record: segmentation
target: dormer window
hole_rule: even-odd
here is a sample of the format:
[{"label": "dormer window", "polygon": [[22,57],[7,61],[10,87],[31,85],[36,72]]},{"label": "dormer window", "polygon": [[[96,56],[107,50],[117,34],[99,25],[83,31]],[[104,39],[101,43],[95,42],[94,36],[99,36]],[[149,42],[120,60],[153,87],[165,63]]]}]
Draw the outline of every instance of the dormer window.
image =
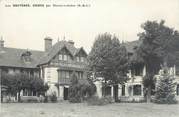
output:
[{"label": "dormer window", "polygon": [[30,62],[31,60],[31,55],[32,55],[30,51],[25,51],[27,52],[22,53],[21,58],[24,62]]}]

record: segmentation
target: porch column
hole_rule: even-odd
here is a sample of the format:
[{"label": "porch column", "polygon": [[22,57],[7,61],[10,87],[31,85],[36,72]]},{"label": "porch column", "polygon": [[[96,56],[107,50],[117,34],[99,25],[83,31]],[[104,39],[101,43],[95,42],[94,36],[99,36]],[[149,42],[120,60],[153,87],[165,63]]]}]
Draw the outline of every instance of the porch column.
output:
[{"label": "porch column", "polygon": [[64,96],[64,87],[63,86],[59,86],[59,94],[60,94],[59,96],[62,100]]},{"label": "porch column", "polygon": [[129,86],[126,82],[125,87],[125,96],[129,96]]},{"label": "porch column", "polygon": [[96,88],[97,92],[96,90],[96,94],[100,99],[102,96],[102,83],[98,81],[96,83],[95,81]]},{"label": "porch column", "polygon": [[119,84],[118,87],[118,97],[122,96],[122,85]]},{"label": "porch column", "polygon": [[176,76],[176,66],[174,64],[174,76]]},{"label": "porch column", "polygon": [[115,87],[111,86],[111,97],[115,96],[114,95],[114,88]]},{"label": "porch column", "polygon": [[132,78],[132,72],[133,71],[129,70],[128,77],[131,78]]},{"label": "porch column", "polygon": [[134,85],[131,85],[132,89],[131,87],[131,96],[135,96],[132,94],[134,94],[133,90],[134,92]]},{"label": "porch column", "polygon": [[146,74],[146,66],[144,64],[143,73],[143,78]]},{"label": "porch column", "polygon": [[143,88],[144,88],[142,84],[141,86],[141,96],[144,96]]}]

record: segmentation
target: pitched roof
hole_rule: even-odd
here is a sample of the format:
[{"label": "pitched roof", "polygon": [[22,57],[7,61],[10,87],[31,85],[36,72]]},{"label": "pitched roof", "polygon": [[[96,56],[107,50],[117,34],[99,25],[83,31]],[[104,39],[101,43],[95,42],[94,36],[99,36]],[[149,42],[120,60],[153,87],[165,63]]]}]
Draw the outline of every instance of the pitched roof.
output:
[{"label": "pitched roof", "polygon": [[[26,53],[27,49],[21,49],[15,48],[3,47],[0,51],[0,66],[9,66],[14,67],[31,68],[35,68],[38,66],[36,65],[47,63],[62,49],[65,47],[71,54],[73,56],[77,56],[75,55],[82,50],[86,51],[82,48],[77,48],[72,44],[66,41],[60,41],[53,45],[53,46],[48,52],[32,50],[28,50],[29,51],[30,51],[32,55],[31,56],[31,61],[29,62],[24,62],[21,58],[21,56],[25,51]],[[127,51],[132,53],[134,52],[134,48],[140,45],[141,41],[134,41],[130,42],[124,43],[125,48],[126,46]]]},{"label": "pitched roof", "polygon": [[44,55],[40,60],[39,64],[44,64],[49,62],[61,49],[65,48],[69,51],[72,56],[74,56],[83,48],[77,48],[72,44],[71,44],[68,42],[64,40],[57,42],[56,44],[52,46],[52,47],[49,51],[44,54]]},{"label": "pitched roof", "polygon": [[24,52],[27,52],[27,49],[22,49],[12,48],[4,47],[0,49],[0,66],[8,66],[15,67],[30,68],[36,68],[40,58],[44,53],[43,51],[29,50],[28,50],[31,54],[31,60],[29,62],[25,62],[21,57]]}]

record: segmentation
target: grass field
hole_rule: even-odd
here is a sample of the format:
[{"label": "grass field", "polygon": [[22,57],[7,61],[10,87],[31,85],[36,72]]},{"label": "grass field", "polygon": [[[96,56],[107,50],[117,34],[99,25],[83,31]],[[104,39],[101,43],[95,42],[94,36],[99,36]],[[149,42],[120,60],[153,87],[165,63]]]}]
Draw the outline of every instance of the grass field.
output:
[{"label": "grass field", "polygon": [[179,117],[179,104],[173,105],[159,105],[155,104],[137,103],[116,103],[103,106],[89,106],[85,103],[77,104],[73,104],[66,102],[61,102],[59,103],[10,103],[12,104],[8,103],[1,104],[1,113],[0,117]]}]

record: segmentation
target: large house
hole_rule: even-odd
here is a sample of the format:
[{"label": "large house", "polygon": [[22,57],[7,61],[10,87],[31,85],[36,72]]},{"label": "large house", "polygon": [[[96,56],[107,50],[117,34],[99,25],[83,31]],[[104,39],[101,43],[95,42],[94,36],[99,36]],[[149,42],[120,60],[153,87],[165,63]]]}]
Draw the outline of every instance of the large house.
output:
[{"label": "large house", "polygon": [[76,75],[80,80],[80,81],[85,83],[86,81],[88,69],[87,68],[87,54],[83,48],[84,47],[78,48],[77,49],[74,45],[74,42],[70,40],[68,42],[63,40],[58,42],[54,45],[52,47],[52,39],[50,38],[45,38],[45,52],[41,59],[40,60],[38,67],[40,68],[41,74],[41,78],[43,78],[45,82],[47,82],[50,87],[50,88],[47,93],[48,94],[54,93],[55,92],[59,98],[66,100],[68,97],[68,90],[70,82],[70,77],[74,72]]},{"label": "large house", "polygon": [[[44,79],[45,84],[46,82],[50,87],[48,91],[47,90],[47,95],[54,93],[60,98],[66,100],[68,97],[68,89],[70,82],[70,76],[74,73],[79,79],[80,77],[80,82],[85,83],[86,83],[87,73],[88,69],[87,68],[87,54],[83,48],[76,48],[73,41],[64,41],[66,40],[58,41],[56,44],[52,45],[52,40],[49,36],[44,39],[45,45],[45,49],[44,51],[40,51],[23,49],[4,47],[4,42],[1,38],[0,43],[0,73],[4,72],[5,73],[11,74],[20,73],[26,73],[30,75],[35,75],[43,79]],[[33,92],[23,91],[22,90],[21,96],[34,96]]]},{"label": "large house", "polygon": [[[127,75],[129,79],[124,85],[118,85],[117,89],[116,91],[116,87],[110,86],[107,87],[107,95],[109,95],[116,98],[121,100],[122,101],[143,101],[144,99],[144,87],[142,81],[143,78],[146,74],[146,69],[145,65],[138,63],[136,64],[131,66],[129,71]],[[174,76],[175,80],[176,84],[177,82],[176,89],[176,96],[178,101],[179,99],[179,64],[169,68],[169,74]],[[125,48],[126,47],[128,54],[129,57],[127,58],[131,59],[131,57],[133,57],[135,49],[141,44],[141,41],[132,41],[134,42],[130,42],[124,43]],[[104,95],[103,90],[102,82],[100,81],[95,82],[95,83],[97,87],[97,94],[100,98],[101,97]],[[157,80],[160,75],[161,75],[162,71],[161,69],[157,76],[155,76]],[[175,55],[179,57],[179,54]],[[103,78],[98,78],[101,79]]]},{"label": "large house", "polygon": [[[44,51],[31,50],[5,47],[2,38],[0,41],[0,73],[4,72],[5,73],[11,74],[24,72],[30,75],[38,76],[43,79],[45,83],[47,83],[50,87],[48,91],[47,90],[47,95],[56,94],[58,98],[64,100],[68,99],[68,90],[70,82],[70,78],[72,74],[76,74],[82,83],[86,83],[87,73],[88,75],[88,70],[87,54],[83,48],[76,48],[73,41],[71,40],[68,41],[64,40],[59,41],[52,46],[52,40],[49,36],[44,39],[45,48]],[[138,64],[135,66],[131,67],[131,69],[127,75],[130,80],[122,86],[119,84],[117,90],[114,90],[114,87],[110,86],[108,88],[108,95],[115,96],[121,100],[126,101],[130,101],[134,100],[138,101],[144,99],[144,93],[143,89],[142,80],[146,73],[145,65]],[[132,41],[134,42],[123,43],[128,52],[129,58],[134,54],[134,49],[140,45],[140,41]],[[175,66],[170,69],[170,74],[175,76],[177,84],[176,88],[176,94],[179,98],[179,75],[179,69]],[[102,82],[98,81],[95,82],[97,89],[97,95],[102,98],[103,93]],[[34,96],[33,92],[22,91],[21,96]]]}]

